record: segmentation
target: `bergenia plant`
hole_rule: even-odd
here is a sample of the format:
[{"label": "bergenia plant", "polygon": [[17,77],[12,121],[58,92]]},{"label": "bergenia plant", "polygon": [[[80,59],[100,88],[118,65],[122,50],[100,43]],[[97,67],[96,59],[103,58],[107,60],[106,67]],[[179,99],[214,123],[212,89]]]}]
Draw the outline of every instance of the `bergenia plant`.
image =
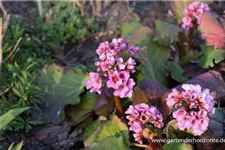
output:
[{"label": "bergenia plant", "polygon": [[[206,68],[213,67],[215,63],[224,60],[225,53],[221,51],[216,51],[211,47],[201,45],[201,52],[198,44],[192,45],[194,30],[199,29],[202,24],[202,22],[210,11],[209,7],[206,3],[200,2],[191,2],[184,11],[181,27],[158,19],[155,23],[155,33],[151,29],[138,23],[125,24],[122,28],[120,35],[130,40],[130,43],[135,43],[139,46],[130,45],[128,41],[122,38],[114,38],[111,42],[107,41],[101,43],[97,49],[98,61],[94,63],[97,68],[96,72],[90,72],[88,81],[86,79],[86,88],[92,92],[96,92],[99,94],[106,95],[105,87],[111,89],[119,116],[115,122],[111,121],[110,136],[112,129],[117,129],[114,134],[116,138],[121,132],[126,132],[125,136],[121,134],[122,140],[130,142],[128,145],[136,146],[148,149],[169,149],[170,145],[173,149],[177,149],[173,147],[174,142],[169,143],[166,139],[173,138],[173,140],[181,138],[204,138],[204,133],[209,129],[216,135],[216,131],[210,126],[209,122],[216,118],[219,109],[215,108],[219,103],[214,102],[225,95],[225,85],[221,75],[215,71],[209,71],[198,76],[199,72],[198,67]],[[122,99],[129,99],[123,107],[126,109],[124,117],[123,109],[119,101]],[[103,132],[101,128],[97,131],[105,134],[108,130],[109,125],[107,124]],[[189,143],[175,143],[175,145],[189,147]],[[97,115],[109,116],[109,114],[99,113],[95,110]],[[188,68],[191,63],[196,69]],[[108,109],[108,103],[106,105],[104,109]],[[215,87],[221,83],[220,88]],[[188,74],[189,69],[193,74]],[[225,130],[222,126],[219,130]],[[131,133],[132,139],[128,138]],[[138,46],[146,48],[141,49]],[[165,140],[160,142],[156,140]],[[211,32],[207,35],[211,36]],[[139,82],[133,79],[138,79]],[[98,101],[102,100],[99,97]]]},{"label": "bergenia plant", "polygon": [[96,52],[99,57],[99,61],[95,62],[95,64],[98,68],[97,67],[97,72],[90,72],[89,75],[89,80],[86,81],[86,88],[91,90],[89,91],[92,92],[96,92],[100,95],[102,91],[104,86],[113,89],[113,93],[115,101],[116,106],[120,113],[123,113],[122,106],[121,108],[120,102],[120,98],[131,98],[133,93],[133,88],[135,84],[135,82],[133,78],[129,75],[135,72],[135,67],[136,63],[133,57],[139,50],[139,47],[135,46],[130,46],[127,40],[126,40],[122,38],[117,38],[119,39],[114,38],[111,42],[106,41],[101,43],[96,51]]},{"label": "bergenia plant", "polygon": [[182,28],[186,30],[189,30],[188,40],[187,47],[189,49],[191,45],[194,31],[194,28],[195,26],[200,24],[201,22],[202,17],[203,13],[209,11],[210,9],[207,4],[203,3],[204,2],[194,1],[196,2],[192,2],[184,11],[184,16],[182,20]]},{"label": "bergenia plant", "polygon": [[209,89],[202,89],[200,85],[184,84],[182,86],[183,91],[178,91],[177,89],[173,89],[171,93],[168,96],[166,100],[167,105],[173,110],[172,114],[173,118],[175,118],[177,122],[177,123],[176,127],[180,130],[184,131],[185,130],[191,130],[193,135],[197,136],[203,134],[208,128],[209,123],[209,119],[208,116],[214,114],[215,112],[214,103],[214,99],[215,99],[214,95],[210,93]]},{"label": "bergenia plant", "polygon": [[194,28],[195,23],[196,24],[200,24],[203,13],[210,10],[210,9],[207,4],[206,4],[202,2],[192,2],[184,11],[184,16],[182,20],[182,26],[183,28],[188,30]]},{"label": "bergenia plant", "polygon": [[147,127],[149,126],[147,125],[152,125],[157,128],[161,129],[162,128],[164,124],[162,115],[156,107],[147,105],[148,104],[142,103],[134,106],[132,105],[131,104],[125,113],[126,114],[127,114],[126,118],[127,118],[129,122],[128,123],[130,126],[129,130],[133,132],[133,136],[135,140],[136,141],[141,144],[143,143],[142,137],[148,138],[150,138],[146,140],[152,140],[153,136],[147,136],[149,137],[144,136],[144,134],[145,130],[149,131]]}]

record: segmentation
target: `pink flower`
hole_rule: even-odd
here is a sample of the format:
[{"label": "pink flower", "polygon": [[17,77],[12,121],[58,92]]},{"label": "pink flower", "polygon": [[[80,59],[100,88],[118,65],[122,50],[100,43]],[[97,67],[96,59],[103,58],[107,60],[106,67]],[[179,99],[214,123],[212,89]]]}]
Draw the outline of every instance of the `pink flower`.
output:
[{"label": "pink flower", "polygon": [[[209,89],[204,89],[203,91],[200,85],[184,84],[182,87],[183,91],[179,92],[181,91],[174,90],[169,94],[166,100],[167,100],[167,105],[171,107],[171,109],[174,108],[178,108],[177,110],[172,113],[173,118],[175,118],[177,122],[177,126],[180,130],[191,129],[193,130],[193,135],[198,136],[196,135],[200,135],[203,133],[208,129],[208,125],[209,121],[208,116],[209,115],[213,114],[215,112],[214,103],[214,97],[209,91]],[[181,106],[177,107],[177,105],[178,101]],[[177,96],[181,94],[182,92],[182,96]]]},{"label": "pink flower", "polygon": [[[119,77],[123,82],[127,82],[130,77],[130,76],[129,72],[125,71],[120,71],[118,77],[119,75]],[[131,80],[131,79],[130,78],[130,80]],[[133,82],[133,79],[132,80]],[[133,87],[132,86],[132,88],[133,88]]]},{"label": "pink flower", "polygon": [[197,19],[202,17],[202,15],[204,11],[204,10],[200,8],[200,9],[197,10],[194,15]]},{"label": "pink flower", "polygon": [[100,44],[97,50],[96,49],[96,53],[100,56],[107,53],[109,51],[110,47],[109,43],[110,42],[106,41],[101,43]]},{"label": "pink flower", "polygon": [[178,128],[180,129],[178,130],[184,131],[186,129],[183,122],[178,122],[176,126]]},{"label": "pink flower", "polygon": [[190,116],[195,117],[199,114],[198,113],[194,111],[191,111],[190,114]]},{"label": "pink flower", "polygon": [[148,122],[149,121],[149,117],[146,113],[142,113],[140,119],[140,121],[144,124]]},{"label": "pink flower", "polygon": [[91,72],[89,74],[89,80],[87,80],[85,81],[86,87],[89,91],[90,88],[90,92],[96,92],[100,94],[101,94],[102,88],[102,76],[97,73]]},{"label": "pink flower", "polygon": [[177,110],[178,111],[173,112],[173,117],[176,118],[177,121],[182,121],[184,118],[187,112],[186,112],[184,108],[181,108]]},{"label": "pink flower", "polygon": [[209,123],[209,119],[206,117],[204,118],[199,118],[199,119],[194,121],[193,126],[194,124],[193,130],[194,128],[193,132],[193,135],[198,136],[204,133],[208,128]]},{"label": "pink flower", "polygon": [[131,104],[125,112],[125,114],[132,114],[133,112],[133,110],[135,110],[134,106],[132,105]]},{"label": "pink flower", "polygon": [[130,46],[128,47],[128,51],[129,51],[131,55],[135,55],[140,49],[139,47],[135,46]]},{"label": "pink flower", "polygon": [[[90,73],[90,80],[86,81],[86,88],[92,92],[96,92],[101,93],[102,86],[105,82],[108,88],[111,88],[115,91],[113,92],[114,96],[118,96],[121,98],[131,98],[133,94],[133,88],[135,84],[134,80],[130,77],[130,73],[134,73],[135,71],[135,67],[136,63],[134,59],[131,57],[126,61],[125,62],[121,54],[125,51],[135,53],[140,48],[136,46],[130,46],[129,45],[128,41],[127,41],[122,38],[115,38],[110,42],[106,41],[101,43],[100,44],[96,51],[97,55],[99,56],[99,60],[95,62],[95,66],[97,66],[97,71],[98,71],[102,74],[100,77],[96,75],[97,76],[91,76],[92,73]],[[128,49],[129,46],[129,50]]]},{"label": "pink flower", "polygon": [[109,75],[109,79],[106,83],[108,88],[112,88],[116,89],[120,87],[123,83],[122,84],[122,80],[119,76],[119,75],[118,71],[114,71],[113,73]]},{"label": "pink flower", "polygon": [[113,94],[115,95],[113,96],[119,96],[121,98],[125,98],[126,96],[126,94],[129,90],[127,86],[123,83],[124,84],[122,84],[116,89],[115,89]]},{"label": "pink flower", "polygon": [[183,84],[182,86],[182,90],[183,89],[186,91],[192,92],[201,93],[201,86],[199,85],[185,84]]},{"label": "pink flower", "polygon": [[[129,114],[125,117],[127,118],[129,122],[128,123],[130,126],[129,130],[135,132],[133,135],[134,139],[138,142],[141,143],[143,142],[142,139],[143,130],[146,128],[148,123],[150,123],[155,126],[153,127],[162,128],[164,124],[162,114],[158,111],[156,107],[152,106],[148,106],[147,104],[143,103],[133,106],[129,106],[129,107],[125,113],[125,114]],[[139,115],[136,115],[137,114]]]},{"label": "pink flower", "polygon": [[206,117],[207,115],[207,111],[205,110],[201,110],[197,113],[198,117]]},{"label": "pink flower", "polygon": [[134,80],[131,78],[130,77],[127,81],[127,86],[129,90],[132,90],[135,84]]},{"label": "pink flower", "polygon": [[166,100],[166,102],[169,107],[173,107],[176,103],[180,102],[181,97],[182,97],[181,93],[176,90],[177,89],[172,89],[172,91],[168,96]]},{"label": "pink flower", "polygon": [[119,70],[124,70],[126,68],[126,64],[124,62],[123,58],[119,57],[116,59],[116,63]]},{"label": "pink flower", "polygon": [[97,63],[96,66],[98,65],[98,71],[103,71],[104,72],[108,70],[108,64],[105,62],[99,62],[101,63]]},{"label": "pink flower", "polygon": [[[141,114],[137,111],[139,110],[137,110],[131,105],[130,105],[126,112],[125,113],[125,114],[129,114],[133,116],[135,117],[133,118],[138,118],[140,115]],[[128,120],[129,120],[129,119],[128,118]]]},{"label": "pink flower", "polygon": [[135,60],[130,57],[127,61],[127,70],[128,70],[133,73],[136,71],[134,69],[136,64]]},{"label": "pink flower", "polygon": [[142,127],[140,123],[135,121],[134,121],[130,128],[128,129],[136,133],[138,133],[142,131]]},{"label": "pink flower", "polygon": [[184,25],[185,24],[187,26],[189,26],[191,24],[192,20],[190,16],[185,16],[182,20]]},{"label": "pink flower", "polygon": [[191,92],[187,91],[182,91],[182,98],[187,99],[189,99],[191,95]]},{"label": "pink flower", "polygon": [[184,116],[183,121],[183,126],[185,129],[189,129],[192,128],[192,121],[194,118],[189,115],[185,115],[187,116]]},{"label": "pink flower", "polygon": [[114,65],[115,63],[115,58],[111,53],[107,53],[106,56],[106,61],[107,61],[109,65]]},{"label": "pink flower", "polygon": [[139,104],[134,106],[136,110],[137,110],[142,113],[148,110],[149,106],[147,104],[143,103]]},{"label": "pink flower", "polygon": [[122,38],[117,38],[119,39],[114,38],[111,43],[110,43],[113,48],[114,48],[116,52],[119,52],[125,50],[127,47],[127,41],[126,41]]},{"label": "pink flower", "polygon": [[198,94],[196,93],[192,93],[190,97],[190,101],[194,101],[198,99]]},{"label": "pink flower", "polygon": [[200,24],[203,13],[210,10],[207,4],[206,4],[202,2],[192,2],[184,11],[184,16],[182,20],[182,28],[189,30],[190,29],[194,27],[193,21],[194,23],[197,19],[197,24]]},{"label": "pink flower", "polygon": [[128,91],[125,95],[125,97],[130,98],[131,98],[133,94],[133,90],[128,90]]},{"label": "pink flower", "polygon": [[154,126],[160,129],[163,127],[164,123],[159,121],[158,121],[154,123]]}]

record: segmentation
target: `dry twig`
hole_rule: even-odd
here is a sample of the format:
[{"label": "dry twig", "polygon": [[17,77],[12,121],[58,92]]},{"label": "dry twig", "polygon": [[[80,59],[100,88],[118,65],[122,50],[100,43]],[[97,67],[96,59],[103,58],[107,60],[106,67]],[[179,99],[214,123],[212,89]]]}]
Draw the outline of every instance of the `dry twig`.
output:
[{"label": "dry twig", "polygon": [[13,49],[4,61],[4,63],[13,57],[13,55],[20,49],[18,48],[17,48],[19,44],[22,39],[21,37],[20,37],[17,42],[13,48]]},{"label": "dry twig", "polygon": [[3,13],[3,18],[0,18],[0,71],[2,71],[3,58],[2,54],[3,56],[2,44],[4,36],[7,30],[8,25],[10,17],[9,13],[8,15],[4,7],[0,1],[0,8]]}]

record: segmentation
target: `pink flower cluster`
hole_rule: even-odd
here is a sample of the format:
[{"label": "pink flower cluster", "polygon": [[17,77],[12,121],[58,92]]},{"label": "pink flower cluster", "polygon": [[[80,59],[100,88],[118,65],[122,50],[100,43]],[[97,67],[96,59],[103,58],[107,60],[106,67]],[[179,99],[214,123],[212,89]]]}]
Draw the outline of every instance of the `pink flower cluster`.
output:
[{"label": "pink flower cluster", "polygon": [[166,100],[167,101],[167,105],[171,108],[175,108],[177,110],[173,112],[173,116],[177,121],[177,126],[180,130],[184,130],[188,129],[193,130],[192,134],[196,136],[203,134],[208,128],[209,120],[208,115],[211,115],[215,113],[214,102],[214,95],[212,95],[209,91],[209,89],[204,89],[203,91],[200,85],[184,84],[183,83],[182,87],[185,91],[178,91],[174,88],[172,91],[168,96]]},{"label": "pink flower cluster", "polygon": [[162,128],[164,124],[162,114],[158,111],[156,107],[147,105],[148,104],[142,103],[134,106],[132,105],[131,104],[125,113],[125,114],[127,114],[126,118],[130,121],[128,123],[130,126],[129,130],[134,132],[133,136],[138,143],[142,144],[143,142],[142,140],[143,130],[147,124],[152,124],[156,127],[158,128]]},{"label": "pink flower cluster", "polygon": [[187,30],[192,28],[194,27],[194,23],[196,20],[198,24],[200,24],[203,13],[210,10],[210,9],[207,4],[197,1],[199,2],[192,2],[184,11],[184,16],[182,20],[182,28],[187,29]]},{"label": "pink flower cluster", "polygon": [[[104,83],[104,81],[106,81],[106,85],[109,89],[110,88],[114,89],[114,96],[118,96],[121,98],[127,98],[125,97],[132,98],[133,88],[135,84],[134,80],[130,77],[130,73],[134,73],[135,71],[135,67],[136,63],[133,57],[139,50],[139,47],[135,46],[129,46],[129,45],[128,41],[127,41],[122,38],[117,38],[119,39],[114,38],[111,42],[106,41],[101,43],[96,51],[96,52],[99,57],[99,61],[95,62],[95,64],[98,68],[97,70],[99,73],[90,72],[89,75],[90,79],[86,81],[86,88],[91,90],[89,91],[93,92],[97,92],[100,94],[102,90],[102,87]],[[129,56],[126,60],[121,55],[125,54]]]}]

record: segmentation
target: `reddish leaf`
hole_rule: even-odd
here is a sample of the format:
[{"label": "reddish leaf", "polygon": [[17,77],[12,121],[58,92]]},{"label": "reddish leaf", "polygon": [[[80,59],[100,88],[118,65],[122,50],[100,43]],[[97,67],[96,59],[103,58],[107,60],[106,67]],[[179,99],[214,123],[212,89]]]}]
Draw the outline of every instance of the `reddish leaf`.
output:
[{"label": "reddish leaf", "polygon": [[94,110],[95,110],[103,106],[108,104],[110,102],[111,98],[113,95],[112,94],[112,90],[108,88],[105,88],[101,94],[99,96],[96,104],[94,108]]},{"label": "reddish leaf", "polygon": [[[215,143],[217,142],[198,142],[197,145],[197,150],[213,150],[211,149],[219,150],[223,150],[225,149],[225,145],[224,142],[219,143],[220,142]],[[220,140],[219,138],[217,138],[213,135],[212,131],[208,130],[207,131],[199,137],[201,138],[199,139],[202,139],[206,141],[207,140],[217,139]],[[224,139],[221,139],[222,140],[224,141]]]},{"label": "reddish leaf", "polygon": [[183,69],[184,69],[187,76],[191,78],[195,77],[201,74],[202,72],[202,71],[199,67],[199,66],[194,65],[190,64],[188,65],[183,67]]},{"label": "reddish leaf", "polygon": [[114,102],[112,98],[113,97],[112,90],[107,88],[105,88],[103,92],[99,95],[98,100],[94,108],[95,113],[100,116],[101,115],[105,116],[106,118],[110,112],[111,112],[113,108]]},{"label": "reddish leaf", "polygon": [[135,86],[134,90],[135,92],[135,97],[133,101],[132,100],[133,105],[136,105],[142,103],[148,103],[148,100],[145,94],[146,93],[142,91],[139,87],[140,86]]},{"label": "reddish leaf", "polygon": [[202,34],[203,39],[205,39],[207,43],[207,45],[212,46],[214,46],[216,48],[222,48],[224,47],[225,39],[225,32],[221,25],[212,14],[211,12],[205,12],[202,17],[201,22],[199,26],[199,28]]},{"label": "reddish leaf", "polygon": [[[218,99],[224,96],[225,96],[225,83],[220,73],[216,71],[212,70],[210,71],[209,71],[198,76],[190,80],[183,83],[184,84],[198,84],[202,86],[204,88],[206,88],[210,89],[211,92],[215,92],[216,94],[216,99]],[[182,84],[176,87],[178,90],[182,90],[181,89]]]},{"label": "reddish leaf", "polygon": [[143,102],[146,102],[146,100],[154,106],[158,108],[159,110],[163,115],[164,119],[168,116],[170,112],[168,107],[165,102],[165,95],[167,94],[166,91],[161,88],[159,84],[158,84],[152,80],[147,78],[146,78],[142,80],[139,86],[141,93],[137,94],[133,102],[135,104]]}]

